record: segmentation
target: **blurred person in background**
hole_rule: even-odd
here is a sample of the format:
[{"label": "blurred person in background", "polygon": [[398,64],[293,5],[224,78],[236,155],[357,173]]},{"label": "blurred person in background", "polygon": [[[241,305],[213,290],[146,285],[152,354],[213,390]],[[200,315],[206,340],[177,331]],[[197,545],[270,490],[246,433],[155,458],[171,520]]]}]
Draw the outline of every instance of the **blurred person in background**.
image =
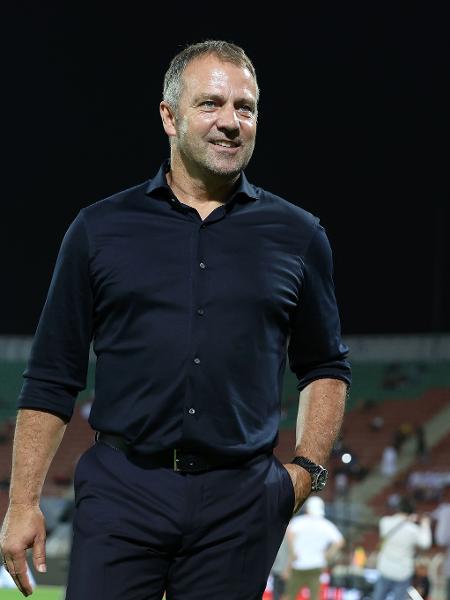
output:
[{"label": "blurred person in background", "polygon": [[389,445],[384,448],[382,455],[380,469],[382,475],[388,478],[394,477],[397,473],[398,453],[394,445]]},{"label": "blurred person in background", "polygon": [[373,592],[372,600],[383,600],[389,595],[395,600],[406,600],[407,590],[411,583],[415,570],[415,553],[417,548],[427,549],[431,546],[432,538],[430,519],[427,515],[419,517],[414,512],[414,506],[411,500],[404,497],[400,500],[398,512],[391,516],[381,517],[379,524],[379,534],[382,541],[377,560],[378,577]]},{"label": "blurred person in background", "polygon": [[435,552],[431,558],[428,565],[428,576],[430,584],[429,600],[447,600],[447,581],[444,570],[445,566],[445,554],[442,552]]},{"label": "blurred person in background", "polygon": [[[65,234],[35,338],[18,404],[9,507],[0,538],[3,561],[24,596],[33,592],[25,570],[27,548],[31,548],[36,570],[46,572],[45,521],[38,505],[45,477],[72,414],[78,392],[85,388],[91,340],[97,357],[95,396],[88,419],[97,440],[81,457],[74,472],[75,502],[74,534],[68,579],[67,600],[122,600],[139,597],[185,600],[260,598],[290,518],[312,492],[324,487],[328,471],[323,467],[342,422],[350,373],[334,290],[332,253],[327,235],[318,218],[290,202],[249,182],[243,174],[255,148],[259,93],[255,69],[242,48],[218,39],[187,46],[172,59],[164,79],[160,114],[171,152],[153,178],[82,209]],[[287,361],[298,379],[299,402],[295,456],[283,466],[272,452],[278,441],[282,377]]]},{"label": "blurred person in background", "polygon": [[415,427],[416,455],[419,461],[423,463],[427,461],[428,451],[427,442],[425,429],[423,425],[421,423]]},{"label": "blurred person in background", "polygon": [[294,517],[291,521],[286,532],[289,548],[289,559],[288,579],[286,593],[286,600],[296,600],[299,591],[304,587],[308,588],[310,592],[310,600],[319,600],[321,573],[334,558],[345,542],[343,535],[331,521],[325,518],[325,506],[323,500],[317,496],[310,496],[304,506],[305,514]]},{"label": "blurred person in background", "polygon": [[[450,600],[450,503],[445,502],[439,505],[433,516],[436,518],[435,536],[435,540],[437,544],[446,548],[446,554],[443,567],[443,572],[446,578],[447,600]],[[448,488],[445,493],[448,495]]]}]

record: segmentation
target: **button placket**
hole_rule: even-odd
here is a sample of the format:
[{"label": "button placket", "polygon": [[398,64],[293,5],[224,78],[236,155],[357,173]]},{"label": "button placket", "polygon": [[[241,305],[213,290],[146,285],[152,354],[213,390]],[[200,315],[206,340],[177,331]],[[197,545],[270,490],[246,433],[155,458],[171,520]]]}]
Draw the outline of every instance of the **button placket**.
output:
[{"label": "button placket", "polygon": [[[209,275],[208,270],[208,258],[205,246],[207,227],[207,223],[201,223],[197,231],[197,247],[199,260],[198,265],[199,270],[195,292],[194,303],[196,314],[204,318],[205,313],[204,304],[206,300],[206,292],[208,279]],[[193,377],[202,377],[201,372],[197,369],[203,369],[201,341],[203,337],[203,328],[205,324],[204,320],[196,319],[193,324],[193,339],[197,342],[193,349],[195,351],[193,362],[199,368],[194,370]],[[198,405],[187,411],[192,415],[198,415],[199,407]],[[197,402],[201,401],[198,397]]]},{"label": "button placket", "polygon": [[[199,316],[203,316],[205,312],[203,307],[198,307],[196,312]],[[206,269],[206,263],[203,261],[201,261],[199,265],[202,270]],[[206,223],[202,223],[200,226],[200,228],[201,230],[205,230],[207,226]],[[199,239],[199,247],[201,243],[201,239]]]},{"label": "button placket", "polygon": [[[194,276],[194,283],[192,301],[193,305],[192,338],[191,336],[192,344],[191,348],[192,354],[192,370],[189,375],[195,389],[199,386],[194,381],[203,374],[198,370],[203,368],[202,359],[202,350],[201,343],[203,330],[202,329],[204,321],[199,319],[200,316],[204,318],[205,312],[204,304],[206,299],[206,293],[208,273],[208,257],[205,251],[205,234],[207,227],[206,223],[196,224],[196,230],[195,234],[196,248],[195,247],[197,267],[193,267],[197,272]],[[198,395],[194,395],[190,401],[188,399],[186,406],[187,416],[191,417],[195,415],[195,419],[189,419],[186,423],[187,431],[189,431],[190,427],[194,427],[202,405],[201,404],[202,399]],[[192,404],[192,399],[194,402],[194,407]]]}]

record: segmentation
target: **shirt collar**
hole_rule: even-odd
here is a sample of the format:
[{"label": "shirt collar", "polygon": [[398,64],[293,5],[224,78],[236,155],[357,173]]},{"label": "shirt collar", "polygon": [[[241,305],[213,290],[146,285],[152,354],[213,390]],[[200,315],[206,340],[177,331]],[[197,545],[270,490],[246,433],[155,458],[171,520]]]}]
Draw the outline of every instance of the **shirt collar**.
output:
[{"label": "shirt collar", "polygon": [[[166,159],[162,164],[155,177],[150,180],[145,193],[155,197],[166,198],[173,197],[173,194],[167,182],[166,175],[170,168],[170,159]],[[259,195],[256,187],[249,183],[244,173],[242,172],[230,197],[226,203],[233,201],[239,196],[241,199],[250,201],[259,199]]]}]

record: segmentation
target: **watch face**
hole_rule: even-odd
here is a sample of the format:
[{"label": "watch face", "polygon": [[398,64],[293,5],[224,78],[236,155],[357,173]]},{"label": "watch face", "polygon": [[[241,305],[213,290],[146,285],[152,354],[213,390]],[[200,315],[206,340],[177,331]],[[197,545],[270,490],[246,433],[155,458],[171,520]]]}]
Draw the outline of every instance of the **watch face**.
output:
[{"label": "watch face", "polygon": [[327,480],[328,476],[328,472],[326,469],[322,469],[318,474],[317,472],[315,479],[314,486],[313,486],[315,491],[319,491],[323,489],[325,487]]}]

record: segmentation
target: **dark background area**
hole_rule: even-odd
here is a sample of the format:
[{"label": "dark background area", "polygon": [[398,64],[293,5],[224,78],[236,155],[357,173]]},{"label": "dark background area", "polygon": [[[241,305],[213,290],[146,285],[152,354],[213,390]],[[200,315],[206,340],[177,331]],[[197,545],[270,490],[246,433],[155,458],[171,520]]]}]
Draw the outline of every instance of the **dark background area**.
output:
[{"label": "dark background area", "polygon": [[250,180],[319,215],[334,248],[336,287],[345,334],[450,331],[449,186],[449,8],[443,3],[306,3],[298,8],[277,4],[265,9],[239,4],[204,5],[120,3],[117,8],[96,2],[85,12],[74,3],[36,4],[29,1],[3,7],[3,99],[4,193],[1,229],[2,282],[0,300],[0,334],[33,334],[44,301],[59,244],[70,222],[82,207],[153,176],[168,151],[158,112],[163,76],[171,58],[187,43],[210,38],[226,39],[242,45],[255,64],[261,90],[259,127],[255,154],[246,172]]}]

